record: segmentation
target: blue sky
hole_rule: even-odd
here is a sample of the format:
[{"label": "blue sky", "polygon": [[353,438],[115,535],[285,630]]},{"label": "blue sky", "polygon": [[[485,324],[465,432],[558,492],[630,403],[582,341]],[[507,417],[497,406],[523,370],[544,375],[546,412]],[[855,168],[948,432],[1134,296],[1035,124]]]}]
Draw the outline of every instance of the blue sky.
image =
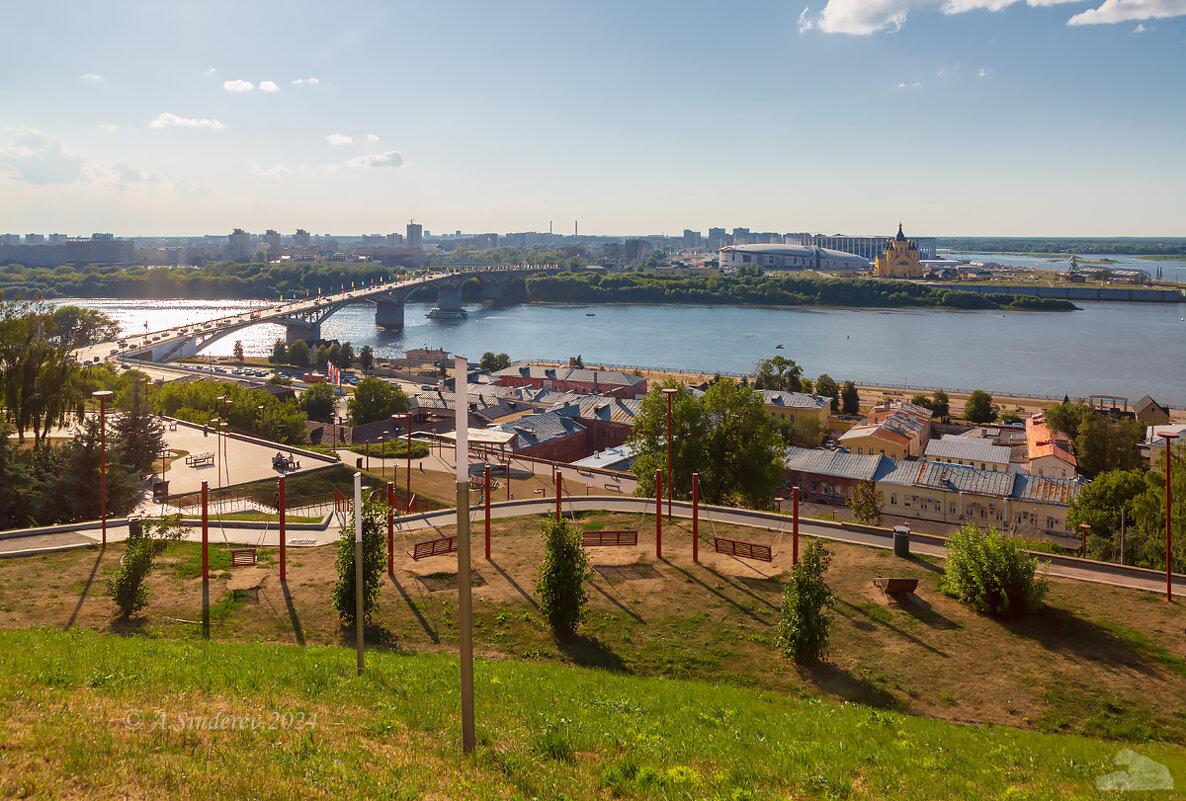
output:
[{"label": "blue sky", "polygon": [[886,233],[900,220],[919,235],[1186,235],[1186,0],[841,0],[714,2],[360,2],[40,2],[8,10],[6,59],[0,78],[0,230],[19,233],[220,234],[232,229],[359,233],[400,232],[411,217],[433,232],[554,230],[595,234],[646,234],[744,225],[756,230]]}]

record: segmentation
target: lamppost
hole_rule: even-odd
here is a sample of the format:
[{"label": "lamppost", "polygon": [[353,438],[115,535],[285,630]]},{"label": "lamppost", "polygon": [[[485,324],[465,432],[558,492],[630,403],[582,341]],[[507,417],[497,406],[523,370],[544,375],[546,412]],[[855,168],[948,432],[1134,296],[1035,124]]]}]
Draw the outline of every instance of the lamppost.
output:
[{"label": "lamppost", "polygon": [[383,465],[385,461],[385,447],[386,433],[380,433],[378,438],[380,443],[380,458],[381,466],[380,471],[382,475]]},{"label": "lamppost", "polygon": [[1159,434],[1165,441],[1166,463],[1165,475],[1166,521],[1166,598],[1167,602],[1172,602],[1172,585],[1171,562],[1172,551],[1171,536],[1171,475],[1172,449],[1173,441],[1178,438],[1179,434],[1170,432],[1160,432]]},{"label": "lamppost", "polygon": [[92,393],[93,397],[98,398],[100,405],[100,494],[101,516],[102,544],[105,548],[107,541],[106,512],[106,484],[105,480],[106,474],[105,451],[105,403],[107,398],[113,395],[113,391],[105,390],[99,390]]},{"label": "lamppost", "polygon": [[262,424],[263,420],[264,408],[265,408],[263,404],[257,405],[257,411],[259,412],[257,425],[259,436],[263,436]]},{"label": "lamppost", "polygon": [[406,483],[405,510],[406,513],[411,511],[411,493],[410,489],[411,481],[411,449],[412,417],[411,413],[397,414],[391,415],[394,421],[406,420],[407,424],[406,456],[407,476]]},{"label": "lamppost", "polygon": [[672,518],[672,486],[673,482],[672,471],[672,399],[678,390],[670,387],[661,389],[667,400],[667,502],[667,514],[669,522]]}]

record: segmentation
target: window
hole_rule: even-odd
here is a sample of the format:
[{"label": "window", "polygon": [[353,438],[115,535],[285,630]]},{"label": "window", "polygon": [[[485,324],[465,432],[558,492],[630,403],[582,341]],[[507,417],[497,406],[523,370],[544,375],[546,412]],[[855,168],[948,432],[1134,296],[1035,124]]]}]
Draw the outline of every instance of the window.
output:
[{"label": "window", "polygon": [[891,505],[897,505],[897,503],[896,494],[891,494],[890,499],[890,501]]}]

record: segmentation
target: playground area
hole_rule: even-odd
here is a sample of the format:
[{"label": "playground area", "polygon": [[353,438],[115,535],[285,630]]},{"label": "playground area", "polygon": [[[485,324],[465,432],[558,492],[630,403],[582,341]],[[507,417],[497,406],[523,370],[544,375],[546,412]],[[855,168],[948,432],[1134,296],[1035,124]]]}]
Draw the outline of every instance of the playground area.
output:
[{"label": "playground area", "polygon": [[[578,512],[575,524],[588,535],[637,532],[634,543],[591,548],[590,609],[577,639],[555,641],[538,612],[534,581],[543,551],[539,515],[492,521],[491,560],[483,558],[483,517],[476,507],[472,515],[475,654],[480,658],[556,661],[620,672],[751,686],[796,695],[816,692],[881,708],[913,712],[947,720],[1056,728],[1063,714],[1074,724],[1086,701],[1110,704],[1115,716],[1179,736],[1182,722],[1173,715],[1186,697],[1186,671],[1177,669],[1186,654],[1185,607],[1133,590],[1053,579],[1048,609],[1025,623],[1005,623],[973,613],[938,591],[943,561],[921,556],[900,559],[887,550],[829,542],[834,559],[827,578],[837,595],[835,630],[827,664],[802,669],[776,656],[777,623],[783,585],[791,564],[788,532],[700,521],[700,563],[691,561],[691,520],[664,521],[662,557],[655,556],[655,515],[598,511]],[[124,545],[0,561],[0,628],[75,627],[179,639],[201,638],[202,589],[199,544],[186,542],[171,546],[148,582],[152,594],[143,616],[121,623],[102,588],[117,569]],[[277,548],[259,548],[254,566],[233,567],[229,546],[212,537],[209,548],[212,639],[349,646],[353,639],[330,608],[336,546],[301,545],[301,534],[292,533],[287,552],[287,582],[280,581]],[[457,565],[455,552],[412,560],[415,543],[453,536],[452,524],[393,536],[393,574],[383,576],[377,616],[367,631],[368,648],[454,652],[457,647]],[[716,553],[714,537],[770,546],[771,563]],[[918,580],[915,596],[892,604],[873,581],[884,576]]]}]

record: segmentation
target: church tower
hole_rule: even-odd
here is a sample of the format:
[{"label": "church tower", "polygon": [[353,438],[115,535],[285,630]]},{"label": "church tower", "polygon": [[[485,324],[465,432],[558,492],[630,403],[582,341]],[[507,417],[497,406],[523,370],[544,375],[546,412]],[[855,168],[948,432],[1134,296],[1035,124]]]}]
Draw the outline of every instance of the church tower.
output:
[{"label": "church tower", "polygon": [[881,253],[876,258],[874,268],[874,277],[897,278],[921,278],[924,273],[924,269],[919,259],[917,244],[904,236],[901,221],[896,237],[887,241]]}]

